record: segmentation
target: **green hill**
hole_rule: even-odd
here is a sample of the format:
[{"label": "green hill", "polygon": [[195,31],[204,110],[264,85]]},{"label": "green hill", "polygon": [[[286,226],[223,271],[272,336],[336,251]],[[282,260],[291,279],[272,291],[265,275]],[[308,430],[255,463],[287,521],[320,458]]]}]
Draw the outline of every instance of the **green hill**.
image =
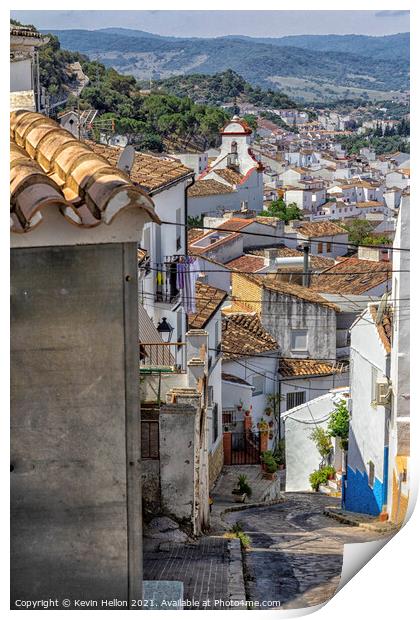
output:
[{"label": "green hill", "polygon": [[104,30],[65,30],[53,31],[59,38],[63,48],[84,53],[122,72],[143,80],[152,78],[158,80],[181,74],[216,74],[231,69],[254,86],[283,91],[287,88],[292,99],[311,100],[311,89],[316,91],[317,99],[343,98],[353,91],[360,94],[369,91],[373,97],[384,99],[384,92],[408,90],[409,80],[408,34],[394,35],[387,37],[360,37],[353,35],[342,37],[333,35],[321,36],[286,37],[278,39],[258,39],[236,36],[209,39],[165,37],[127,29],[108,29]]}]

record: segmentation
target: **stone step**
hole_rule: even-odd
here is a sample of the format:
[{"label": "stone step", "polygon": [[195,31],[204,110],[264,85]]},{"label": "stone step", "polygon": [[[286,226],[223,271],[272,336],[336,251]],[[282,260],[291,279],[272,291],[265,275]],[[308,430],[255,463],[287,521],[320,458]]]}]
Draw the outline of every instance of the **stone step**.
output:
[{"label": "stone step", "polygon": [[328,485],[320,485],[319,488],[319,492],[328,495],[332,497],[341,497],[341,492],[333,488],[327,484]]},{"label": "stone step", "polygon": [[341,479],[340,481],[335,479],[331,480],[328,480],[327,483],[328,487],[337,492],[338,491],[341,489]]}]

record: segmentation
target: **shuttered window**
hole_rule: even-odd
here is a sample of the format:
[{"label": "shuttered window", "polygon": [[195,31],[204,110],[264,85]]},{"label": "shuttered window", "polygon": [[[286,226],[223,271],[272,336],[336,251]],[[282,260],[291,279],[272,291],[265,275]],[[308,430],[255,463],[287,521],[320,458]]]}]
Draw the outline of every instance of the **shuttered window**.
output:
[{"label": "shuttered window", "polygon": [[159,459],[159,421],[141,421],[141,459]]}]

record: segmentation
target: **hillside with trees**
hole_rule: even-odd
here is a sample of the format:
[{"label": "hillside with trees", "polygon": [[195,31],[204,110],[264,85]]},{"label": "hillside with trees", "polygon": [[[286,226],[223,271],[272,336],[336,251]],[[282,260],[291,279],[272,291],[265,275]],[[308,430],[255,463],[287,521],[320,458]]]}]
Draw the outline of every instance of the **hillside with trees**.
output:
[{"label": "hillside with trees", "polygon": [[285,94],[271,89],[265,90],[257,86],[253,86],[240,75],[231,69],[212,75],[194,73],[194,74],[176,76],[158,81],[154,84],[154,88],[182,97],[189,96],[195,101],[203,102],[214,105],[230,103],[234,101],[255,104],[260,107],[277,108],[296,108],[297,104]]},{"label": "hillside with trees", "polygon": [[387,126],[383,129],[379,122],[375,128],[361,135],[356,133],[341,138],[340,142],[349,154],[357,154],[362,147],[369,147],[374,149],[377,155],[399,151],[409,153],[410,151],[410,143],[409,139],[410,133],[410,121],[404,118],[394,126]]},{"label": "hillside with trees", "polygon": [[[113,119],[116,132],[126,135],[129,142],[139,149],[161,152],[169,148],[190,151],[205,149],[219,144],[219,130],[228,120],[228,115],[224,110],[212,106],[196,104],[188,97],[179,97],[161,92],[152,93],[148,95],[142,94],[135,77],[121,74],[112,67],[108,67],[97,61],[92,61],[86,56],[77,52],[62,50],[58,37],[49,34],[50,42],[40,49],[40,83],[52,97],[68,96],[66,109],[74,107],[78,104],[81,110],[91,108],[97,109],[99,120]],[[89,77],[89,83],[82,91],[78,101],[68,92],[73,80],[68,66],[76,61],[80,62],[84,73]]]},{"label": "hillside with trees", "polygon": [[105,31],[71,30],[54,30],[64,48],[81,52],[99,59],[108,66],[112,66],[120,72],[133,75],[138,79],[161,79],[180,74],[215,74],[230,69],[243,76],[245,80],[255,86],[270,88],[282,78],[317,81],[325,88],[340,87],[335,98],[339,98],[343,88],[354,88],[378,92],[407,90],[409,85],[408,35],[380,37],[363,37],[343,40],[324,36],[308,40],[300,38],[264,40],[247,37],[189,38],[163,37],[133,30]]}]

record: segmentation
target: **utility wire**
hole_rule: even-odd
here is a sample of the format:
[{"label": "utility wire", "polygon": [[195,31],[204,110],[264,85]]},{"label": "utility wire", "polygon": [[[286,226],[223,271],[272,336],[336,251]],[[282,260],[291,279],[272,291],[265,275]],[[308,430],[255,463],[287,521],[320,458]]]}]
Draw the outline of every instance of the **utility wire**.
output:
[{"label": "utility wire", "polygon": [[[168,225],[172,225],[189,229],[208,230],[222,232],[227,232],[231,234],[245,234],[253,236],[278,239],[279,240],[286,240],[297,241],[296,237],[284,235],[277,235],[266,233],[260,233],[241,230],[235,231],[228,228],[204,226],[205,225],[197,226],[192,226],[185,224],[161,220],[161,224]],[[363,244],[362,247],[366,248],[379,249],[390,251],[404,251],[409,252],[411,248],[402,248],[384,245],[367,245]],[[332,245],[359,248],[358,244],[347,242],[329,241]],[[317,239],[311,238],[307,242],[317,243]],[[301,242],[305,242],[306,240],[302,238]],[[296,229],[297,233],[300,229]],[[346,234],[347,231],[342,233]]]}]

